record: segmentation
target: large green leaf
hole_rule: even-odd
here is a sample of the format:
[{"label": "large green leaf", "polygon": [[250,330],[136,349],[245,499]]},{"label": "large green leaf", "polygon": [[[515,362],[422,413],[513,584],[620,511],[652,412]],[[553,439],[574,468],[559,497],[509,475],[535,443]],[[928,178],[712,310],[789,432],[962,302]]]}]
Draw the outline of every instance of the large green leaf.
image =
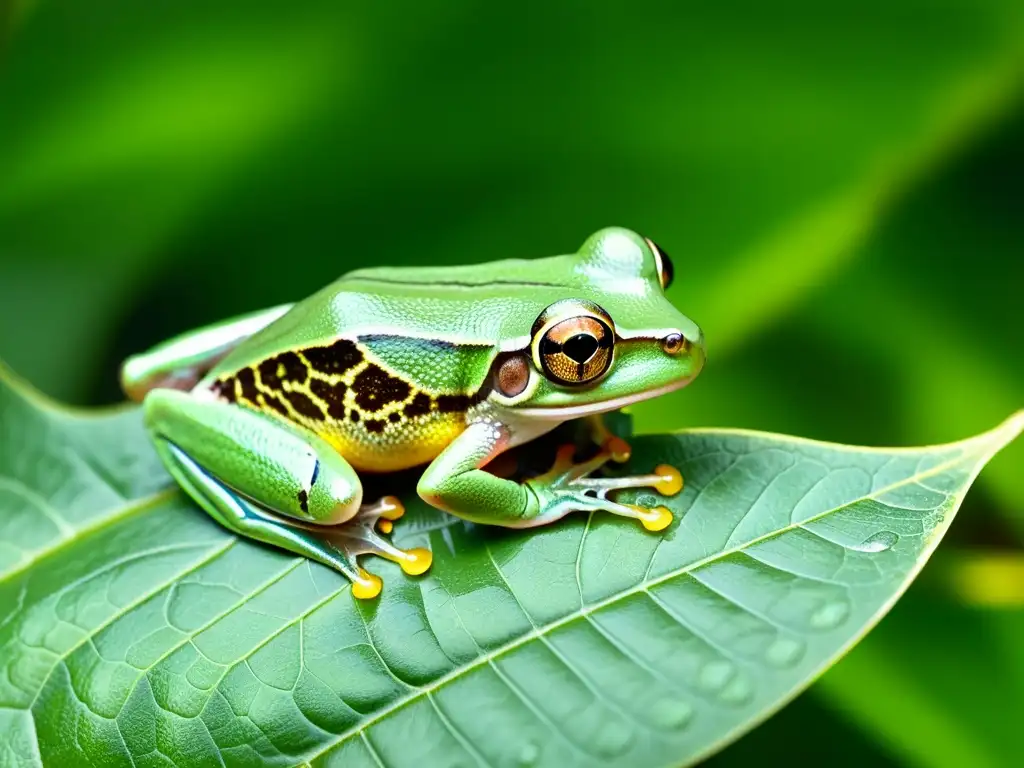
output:
[{"label": "large green leaf", "polygon": [[1024,412],[987,434],[952,445],[900,450],[854,448],[736,430],[702,430],[637,439],[633,463],[641,470],[664,460],[682,467],[688,486],[671,504],[679,520],[662,536],[613,518],[576,516],[537,532],[513,533],[470,526],[414,502],[395,536],[432,546],[436,562],[428,576],[411,580],[386,563],[374,564],[387,583],[379,601],[356,602],[344,578],[316,564],[230,536],[165,484],[133,411],[90,417],[53,408],[4,382],[0,387],[0,530],[4,546],[0,568],[0,754],[4,764],[79,764],[84,758],[116,765],[289,764],[299,761],[338,765],[677,765],[715,750],[777,709],[861,636],[891,605],[937,545],[973,478],[990,456],[1024,428]]}]

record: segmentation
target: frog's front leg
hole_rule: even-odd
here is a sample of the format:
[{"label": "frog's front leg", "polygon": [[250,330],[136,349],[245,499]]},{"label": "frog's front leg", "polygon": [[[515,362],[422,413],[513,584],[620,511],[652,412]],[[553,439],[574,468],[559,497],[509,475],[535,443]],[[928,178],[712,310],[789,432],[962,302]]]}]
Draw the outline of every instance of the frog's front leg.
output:
[{"label": "frog's front leg", "polygon": [[357,555],[374,553],[399,563],[407,573],[420,574],[430,566],[430,551],[416,549],[403,552],[376,533],[375,526],[386,532],[404,510],[397,498],[387,496],[374,504],[362,505],[362,486],[353,468],[326,442],[314,434],[291,429],[264,416],[241,407],[172,390],[153,390],[144,401],[145,419],[165,466],[189,495],[217,521],[233,532],[309,557],[338,570],[353,582],[353,595],[364,598],[375,597],[381,589],[381,579],[358,566]]},{"label": "frog's front leg", "polygon": [[559,449],[553,466],[547,473],[521,482],[500,478],[482,469],[496,456],[503,452],[511,442],[510,427],[489,421],[479,421],[469,426],[428,468],[418,484],[418,492],[427,502],[460,517],[479,523],[516,528],[540,526],[554,521],[575,510],[604,511],[638,520],[650,531],[662,530],[672,522],[671,512],[664,506],[649,508],[619,503],[607,497],[610,492],[626,488],[649,487],[669,497],[681,491],[682,479],[677,469],[661,464],[650,474],[621,477],[590,477],[594,473],[614,458],[611,448],[605,448],[594,457],[581,462],[574,461],[575,448],[569,444]]}]

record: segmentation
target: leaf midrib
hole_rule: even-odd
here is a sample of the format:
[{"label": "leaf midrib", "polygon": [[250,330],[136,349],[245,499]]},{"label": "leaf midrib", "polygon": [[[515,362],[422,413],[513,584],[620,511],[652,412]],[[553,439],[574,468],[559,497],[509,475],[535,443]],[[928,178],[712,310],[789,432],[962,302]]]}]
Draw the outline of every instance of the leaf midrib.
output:
[{"label": "leaf midrib", "polygon": [[[960,463],[977,458],[975,453],[965,451],[960,455],[839,506],[828,509],[810,517],[762,535],[728,549],[712,554],[612,595],[589,605],[584,606],[544,625],[534,625],[535,629],[484,654],[471,662],[455,668],[435,680],[396,700],[356,726],[347,730],[325,744],[316,752],[303,758],[310,763],[345,741],[408,704],[473,670],[517,648],[542,637],[559,628],[581,618],[585,618],[632,595],[646,592],[651,588],[760,543],[836,513],[857,503],[872,499],[899,488],[942,473]],[[981,438],[989,438],[1005,429],[1008,423],[1020,420],[1016,417],[986,434],[959,444],[964,447]],[[984,454],[995,452],[1004,441],[996,441]]]},{"label": "leaf midrib", "polygon": [[173,487],[133,500],[128,503],[116,508],[106,516],[100,515],[83,527],[75,529],[73,535],[60,538],[54,546],[46,547],[34,551],[30,557],[19,562],[18,566],[0,574],[0,583],[18,576],[39,561],[58,552],[82,538],[102,530],[108,526],[132,516],[173,497],[180,492],[178,488]]}]

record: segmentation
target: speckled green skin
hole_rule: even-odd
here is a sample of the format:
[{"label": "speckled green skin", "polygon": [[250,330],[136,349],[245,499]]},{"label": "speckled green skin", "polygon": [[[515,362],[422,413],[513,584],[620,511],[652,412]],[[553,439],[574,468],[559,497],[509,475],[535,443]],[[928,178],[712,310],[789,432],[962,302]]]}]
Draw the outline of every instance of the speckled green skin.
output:
[{"label": "speckled green skin", "polygon": [[[510,446],[530,440],[568,419],[604,412],[685,385],[699,373],[705,357],[700,329],[674,308],[664,295],[661,256],[641,235],[614,227],[592,235],[576,254],[448,268],[378,268],[353,271],[297,305],[276,308],[185,335],[127,362],[122,376],[127,393],[144,399],[147,424],[168,467],[183,486],[219,522],[240,533],[320,559],[352,575],[355,551],[380,551],[379,542],[360,539],[361,548],[318,547],[315,535],[296,542],[295,530],[344,522],[358,515],[362,500],[359,479],[346,459],[346,419],[324,419],[324,428],[298,418],[278,418],[270,411],[240,407],[245,390],[231,376],[280,355],[350,339],[388,371],[415,388],[471,393],[465,412],[455,413],[451,440],[422,475],[418,488],[422,497],[439,508],[477,522],[517,527],[547,523],[574,509],[598,509],[638,516],[604,497],[609,485],[587,486],[586,475],[609,457],[592,466],[568,465],[524,484],[496,477],[481,468]],[[610,369],[595,381],[577,387],[551,380],[541,368],[533,332],[546,307],[565,301],[595,303],[612,319],[615,354]],[[511,396],[490,385],[500,353],[520,353],[529,363],[529,385]],[[687,341],[682,352],[667,353],[663,340],[675,333]],[[415,443],[396,448],[415,454]],[[624,477],[621,488],[638,485]],[[409,441],[420,434],[408,427]]]},{"label": "speckled green skin", "polygon": [[666,358],[658,347],[635,345],[617,350],[616,364],[600,386],[579,391],[544,385],[531,400],[531,406],[541,407],[598,402],[612,395],[646,391],[696,374],[703,359],[701,333],[697,325],[680,313],[666,298],[660,284],[655,258],[640,235],[614,227],[595,234],[574,254],[529,260],[514,259],[469,266],[378,268],[353,271],[298,304],[278,321],[246,340],[209,372],[206,381],[282,351],[331,340],[340,335],[357,336],[387,333],[483,346],[487,351],[471,361],[461,359],[451,366],[453,374],[482,383],[497,352],[528,347],[531,327],[544,308],[567,297],[592,301],[608,312],[620,337],[659,340],[674,329],[695,345],[694,355],[685,360]]}]

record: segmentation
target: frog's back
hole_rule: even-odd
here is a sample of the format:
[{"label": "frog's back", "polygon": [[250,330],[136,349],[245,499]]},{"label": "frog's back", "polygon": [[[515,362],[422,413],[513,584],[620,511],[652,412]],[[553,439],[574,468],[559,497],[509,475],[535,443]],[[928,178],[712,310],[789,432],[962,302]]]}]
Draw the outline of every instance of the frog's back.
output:
[{"label": "frog's back", "polygon": [[488,396],[487,374],[503,340],[523,341],[542,308],[565,295],[565,286],[530,275],[529,261],[440,269],[362,270],[348,275],[305,300],[233,351],[200,382],[226,401],[252,408],[312,431],[329,441],[356,469],[383,472],[414,466],[431,460],[466,427],[468,413]]}]

